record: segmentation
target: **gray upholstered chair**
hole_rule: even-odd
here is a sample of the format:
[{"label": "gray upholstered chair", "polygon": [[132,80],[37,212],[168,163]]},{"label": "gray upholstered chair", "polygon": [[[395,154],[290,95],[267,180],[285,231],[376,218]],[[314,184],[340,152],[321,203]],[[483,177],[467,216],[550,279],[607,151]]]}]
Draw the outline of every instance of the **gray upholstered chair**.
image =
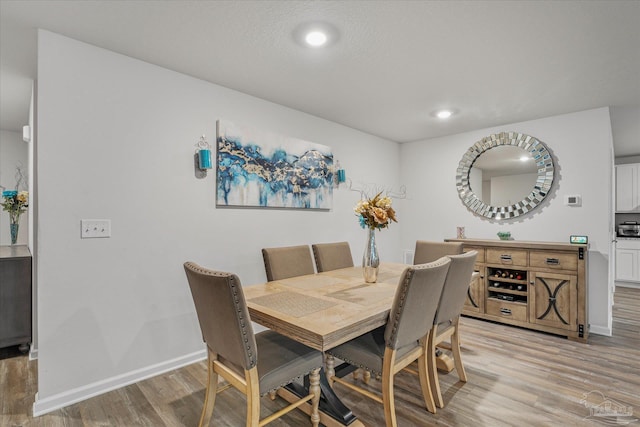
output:
[{"label": "gray upholstered chair", "polygon": [[270,248],[263,248],[262,253],[266,272],[267,280],[272,281],[316,273],[315,272],[313,260],[310,249],[308,245]]},{"label": "gray upholstered chair", "polygon": [[414,265],[432,262],[444,256],[462,254],[463,252],[463,244],[458,242],[443,242],[433,241],[417,240],[414,255]]},{"label": "gray upholstered chair", "polygon": [[379,328],[336,347],[326,352],[331,356],[381,376],[382,382],[382,398],[345,380],[332,375],[332,369],[327,365],[327,370],[333,383],[342,384],[383,404],[386,426],[396,426],[393,382],[395,374],[414,361],[418,360],[421,387],[425,404],[429,412],[435,412],[435,407],[428,375],[426,354],[427,346],[427,336],[432,328],[436,311],[450,262],[447,257],[432,263],[409,267],[403,273],[399,281],[387,324]]},{"label": "gray upholstered chair", "polygon": [[[184,267],[195,305],[202,334],[208,350],[208,378],[203,409],[199,426],[208,426],[213,413],[219,374],[230,384],[246,395],[247,403],[247,426],[259,427],[298,407],[301,403],[312,400],[311,421],[315,427],[319,422],[318,405],[320,397],[319,371],[323,364],[322,353],[272,331],[265,331],[254,335],[240,280],[235,274],[214,271],[203,268],[188,261]],[[310,392],[307,396],[260,421],[260,397],[285,385],[309,373]]]},{"label": "gray upholstered chair", "polygon": [[451,262],[440,299],[432,330],[429,335],[428,342],[427,356],[429,369],[429,376],[436,405],[442,409],[444,405],[439,384],[436,362],[436,346],[449,338],[451,344],[450,348],[453,356],[456,370],[460,380],[466,383],[467,377],[461,358],[459,328],[459,319],[471,280],[478,251],[471,251],[461,255],[449,255]]},{"label": "gray upholstered chair", "polygon": [[319,272],[329,271],[354,266],[353,260],[349,244],[348,242],[337,242],[335,243],[329,243],[313,244],[312,247],[317,270]]}]

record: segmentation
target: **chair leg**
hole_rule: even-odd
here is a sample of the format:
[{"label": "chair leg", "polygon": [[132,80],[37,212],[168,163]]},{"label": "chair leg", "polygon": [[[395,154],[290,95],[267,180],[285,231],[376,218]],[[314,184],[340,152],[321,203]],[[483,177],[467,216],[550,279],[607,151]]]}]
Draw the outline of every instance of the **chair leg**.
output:
[{"label": "chair leg", "polygon": [[430,380],[429,375],[428,360],[426,351],[427,343],[425,342],[422,347],[425,348],[425,352],[418,360],[418,371],[421,388],[425,405],[428,411],[432,413],[436,413],[436,408]]},{"label": "chair leg", "polygon": [[454,332],[451,338],[451,344],[454,361],[455,365],[459,378],[463,382],[467,382],[467,377],[465,369],[462,361],[461,354],[460,344],[459,327],[459,316],[454,323]]},{"label": "chair leg", "polygon": [[363,375],[363,381],[365,384],[369,384],[371,376],[371,372],[368,370],[364,370]]},{"label": "chair leg", "polygon": [[444,404],[441,393],[438,376],[436,356],[436,347],[437,327],[435,324],[434,326],[429,334],[427,348],[427,355],[429,378],[431,389],[434,399],[434,401],[437,407],[443,408]]},{"label": "chair leg", "polygon": [[200,420],[199,423],[199,427],[204,427],[209,426],[212,416],[217,392],[218,378],[218,374],[213,371],[213,362],[218,358],[215,354],[208,350],[208,355],[207,366],[208,376],[204,402]]},{"label": "chair leg", "polygon": [[383,366],[382,383],[382,395],[386,427],[397,427],[396,415],[395,413],[394,390],[394,378],[393,367],[395,364],[395,360],[396,352],[387,347],[385,350]]},{"label": "chair leg", "polygon": [[259,380],[257,371],[257,367],[254,366],[251,370],[245,370],[246,386],[246,400],[247,404],[246,427],[258,427],[260,424],[260,401]]},{"label": "chair leg", "polygon": [[315,394],[311,401],[312,405],[311,414],[310,418],[313,427],[318,427],[320,421],[319,410],[318,412],[321,391],[320,386],[320,369],[314,369],[309,375],[309,379],[310,383],[309,392]]}]

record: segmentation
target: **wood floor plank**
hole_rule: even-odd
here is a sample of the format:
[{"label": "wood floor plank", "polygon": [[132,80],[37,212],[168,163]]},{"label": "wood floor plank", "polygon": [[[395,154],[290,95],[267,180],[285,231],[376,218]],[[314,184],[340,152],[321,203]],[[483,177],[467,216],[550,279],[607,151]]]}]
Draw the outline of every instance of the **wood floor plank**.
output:
[{"label": "wood floor plank", "polygon": [[[427,412],[421,397],[417,377],[402,372],[396,376],[396,411],[399,427],[432,426],[594,426],[603,425],[587,419],[589,411],[582,400],[590,391],[599,391],[609,399],[633,408],[635,419],[640,417],[640,289],[617,287],[615,295],[613,337],[590,334],[588,343],[578,343],[557,336],[471,318],[461,319],[462,353],[468,377],[468,383],[459,383],[456,371],[439,375],[445,406],[434,415]],[[28,361],[26,355],[0,360],[0,427],[85,427],[124,426],[129,427],[196,426],[202,409],[206,376],[206,362],[195,364],[119,389],[37,418],[31,417],[31,408],[37,388],[37,361]],[[217,397],[212,426],[243,426],[246,409],[244,395],[230,388]],[[335,391],[366,426],[384,426],[384,414],[382,406],[338,384]],[[294,411],[268,425],[272,427],[309,425],[308,418],[299,411]],[[279,398],[273,401],[263,398],[263,417],[285,406]],[[373,391],[381,389],[378,381],[372,379],[368,387]]]}]

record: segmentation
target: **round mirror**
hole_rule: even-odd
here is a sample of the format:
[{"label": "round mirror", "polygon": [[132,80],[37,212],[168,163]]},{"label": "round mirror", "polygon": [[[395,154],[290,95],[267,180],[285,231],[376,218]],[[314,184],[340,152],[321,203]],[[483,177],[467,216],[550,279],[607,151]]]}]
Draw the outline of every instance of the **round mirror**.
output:
[{"label": "round mirror", "polygon": [[528,135],[512,132],[491,135],[475,143],[465,154],[460,162],[457,172],[456,183],[459,196],[464,204],[475,214],[491,219],[509,219],[525,214],[540,204],[551,188],[554,176],[554,167],[552,157],[543,143]]}]

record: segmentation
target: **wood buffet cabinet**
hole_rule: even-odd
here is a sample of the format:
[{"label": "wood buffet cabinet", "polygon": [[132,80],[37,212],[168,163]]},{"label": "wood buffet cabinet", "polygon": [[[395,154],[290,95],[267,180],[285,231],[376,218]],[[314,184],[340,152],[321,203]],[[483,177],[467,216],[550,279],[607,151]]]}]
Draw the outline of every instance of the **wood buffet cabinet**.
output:
[{"label": "wood buffet cabinet", "polygon": [[566,336],[573,340],[586,342],[589,328],[588,319],[587,279],[588,265],[588,245],[547,242],[487,240],[473,239],[447,239],[447,241],[459,242],[463,243],[465,252],[472,250],[478,251],[475,269],[481,274],[470,286],[462,314],[470,316]]}]

